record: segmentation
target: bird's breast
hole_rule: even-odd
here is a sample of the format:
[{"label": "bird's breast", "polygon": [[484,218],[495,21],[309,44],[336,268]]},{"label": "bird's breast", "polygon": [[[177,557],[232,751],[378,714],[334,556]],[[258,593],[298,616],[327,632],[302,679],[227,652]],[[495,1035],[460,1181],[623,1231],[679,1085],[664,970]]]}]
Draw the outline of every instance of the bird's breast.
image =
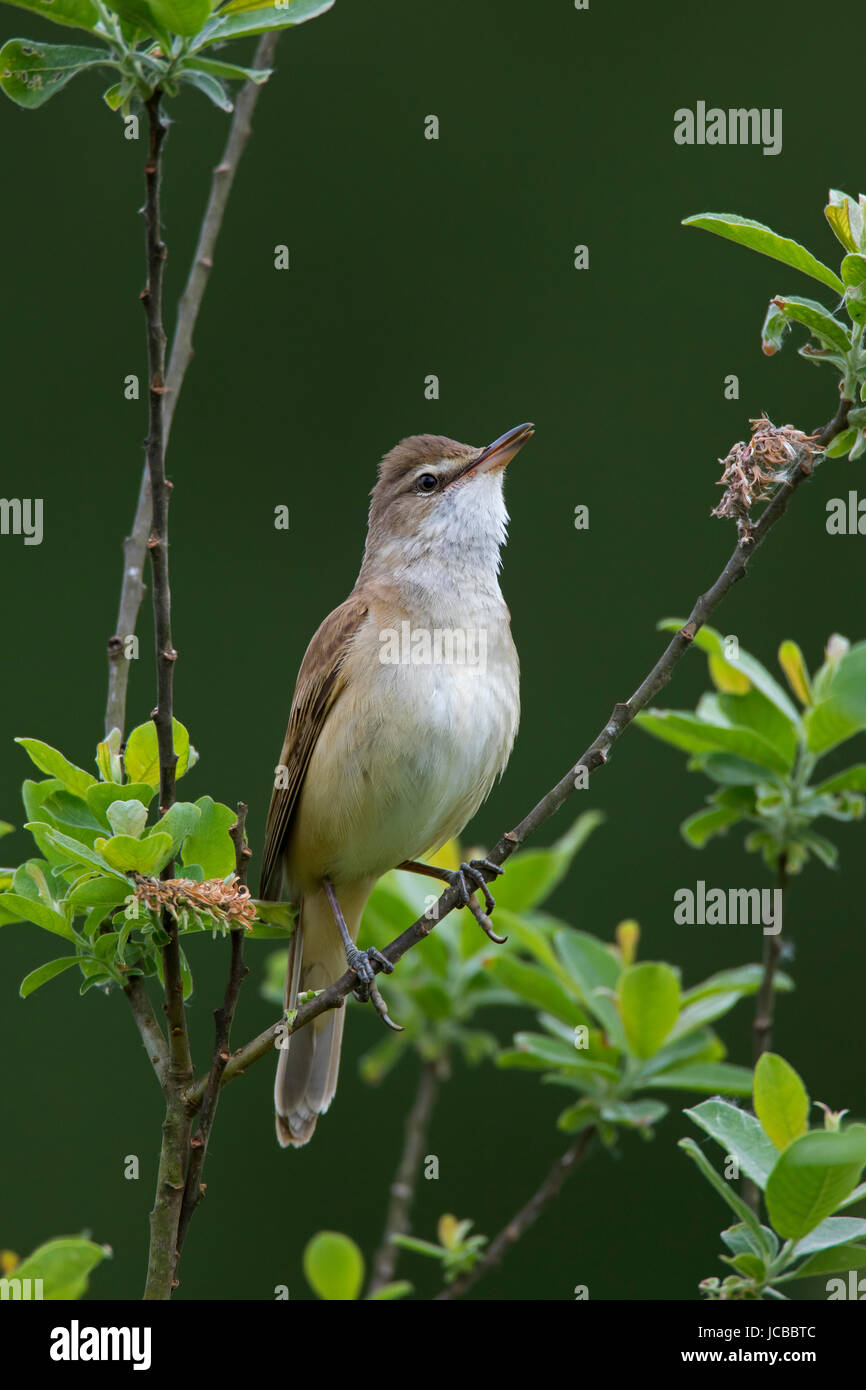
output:
[{"label": "bird's breast", "polygon": [[380,875],[405,858],[417,858],[459,833],[484,799],[508,760],[519,720],[518,663],[504,604],[454,622],[450,613],[445,621],[410,621],[406,614],[371,613],[352,644],[344,665],[345,684],[327,719],[311,759],[299,800],[289,848],[289,877],[302,887],[304,880],[328,874],[335,883]]}]

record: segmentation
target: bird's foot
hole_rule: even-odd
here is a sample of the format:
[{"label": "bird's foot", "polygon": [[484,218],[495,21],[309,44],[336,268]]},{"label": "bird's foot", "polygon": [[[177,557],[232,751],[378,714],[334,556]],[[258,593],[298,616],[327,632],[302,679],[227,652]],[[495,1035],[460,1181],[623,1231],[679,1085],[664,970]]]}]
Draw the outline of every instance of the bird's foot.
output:
[{"label": "bird's foot", "polygon": [[388,1014],[386,1005],[375,983],[376,965],[387,974],[393,973],[394,965],[376,948],[372,946],[363,951],[354,946],[346,950],[347,966],[357,974],[358,983],[353,993],[360,1002],[371,1002],[384,1023],[394,1031],[402,1031],[401,1026],[395,1023]]},{"label": "bird's foot", "polygon": [[[498,935],[493,929],[488,915],[495,909],[495,900],[489,889],[487,881],[488,876],[495,877],[504,873],[503,868],[489,860],[484,858],[461,862],[459,869],[450,872],[448,880],[451,885],[458,888],[463,906],[468,907],[489,939],[497,944],[504,944],[507,938]],[[485,905],[483,910],[475,896],[475,891],[480,889],[484,897]]]}]

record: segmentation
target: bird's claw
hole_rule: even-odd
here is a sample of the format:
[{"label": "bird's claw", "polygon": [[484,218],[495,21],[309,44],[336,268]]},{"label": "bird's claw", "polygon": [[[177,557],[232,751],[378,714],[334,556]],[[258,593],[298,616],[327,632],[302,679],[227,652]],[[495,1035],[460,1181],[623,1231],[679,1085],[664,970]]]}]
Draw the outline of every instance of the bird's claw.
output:
[{"label": "bird's claw", "polygon": [[358,983],[353,993],[360,1002],[371,1002],[384,1023],[394,1031],[403,1031],[401,1026],[397,1024],[390,1018],[384,1001],[375,983],[376,966],[385,973],[393,973],[394,967],[391,961],[372,945],[363,951],[356,948],[347,953],[347,964],[357,975]]},{"label": "bird's claw", "polygon": [[[503,868],[487,859],[476,859],[468,862],[463,861],[458,869],[451,874],[450,883],[458,888],[464,906],[468,907],[489,939],[496,944],[504,944],[507,938],[500,936],[494,931],[488,915],[495,909],[495,900],[489,889],[485,873],[495,876],[505,873]],[[485,909],[481,907],[474,895],[477,889],[481,889],[485,902]]]}]

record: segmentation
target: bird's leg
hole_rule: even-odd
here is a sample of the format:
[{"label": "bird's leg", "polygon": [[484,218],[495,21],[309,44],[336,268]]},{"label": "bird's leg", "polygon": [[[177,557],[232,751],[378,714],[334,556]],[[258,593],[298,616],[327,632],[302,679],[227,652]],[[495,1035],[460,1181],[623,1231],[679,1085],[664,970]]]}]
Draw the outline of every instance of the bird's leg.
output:
[{"label": "bird's leg", "polygon": [[[457,888],[463,906],[468,907],[488,937],[497,944],[504,944],[507,938],[496,935],[488,916],[495,909],[495,901],[487,886],[487,876],[503,875],[504,871],[502,867],[485,858],[463,861],[457,870],[451,870],[413,860],[402,861],[397,868],[435,878]],[[474,895],[479,888],[483,894],[486,902],[484,911]]]},{"label": "bird's leg", "polygon": [[395,967],[378,949],[372,946],[362,951],[353,942],[346,924],[333,885],[324,877],[323,886],[344,945],[348,967],[355,972],[359,983],[353,993],[360,1002],[371,1002],[384,1023],[395,1032],[403,1029],[389,1017],[385,1003],[375,983],[375,964],[386,973],[392,973]]}]

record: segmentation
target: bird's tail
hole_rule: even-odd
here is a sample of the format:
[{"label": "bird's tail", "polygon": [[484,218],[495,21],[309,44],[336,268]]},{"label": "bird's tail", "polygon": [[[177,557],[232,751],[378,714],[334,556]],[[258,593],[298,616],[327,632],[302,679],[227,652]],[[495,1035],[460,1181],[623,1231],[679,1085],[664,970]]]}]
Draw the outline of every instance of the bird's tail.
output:
[{"label": "bird's tail", "polygon": [[[344,1007],[324,1012],[287,1041],[279,1056],[275,1086],[276,1134],[281,1147],[304,1145],[312,1136],[319,1116],[327,1111],[336,1091],[345,1012]],[[346,971],[346,959],[339,932],[323,888],[301,899],[297,925],[290,947],[285,996],[286,1008],[296,1009],[298,995],[304,991],[324,989]],[[357,935],[366,895],[360,903],[340,899],[346,924],[354,941]]]}]

